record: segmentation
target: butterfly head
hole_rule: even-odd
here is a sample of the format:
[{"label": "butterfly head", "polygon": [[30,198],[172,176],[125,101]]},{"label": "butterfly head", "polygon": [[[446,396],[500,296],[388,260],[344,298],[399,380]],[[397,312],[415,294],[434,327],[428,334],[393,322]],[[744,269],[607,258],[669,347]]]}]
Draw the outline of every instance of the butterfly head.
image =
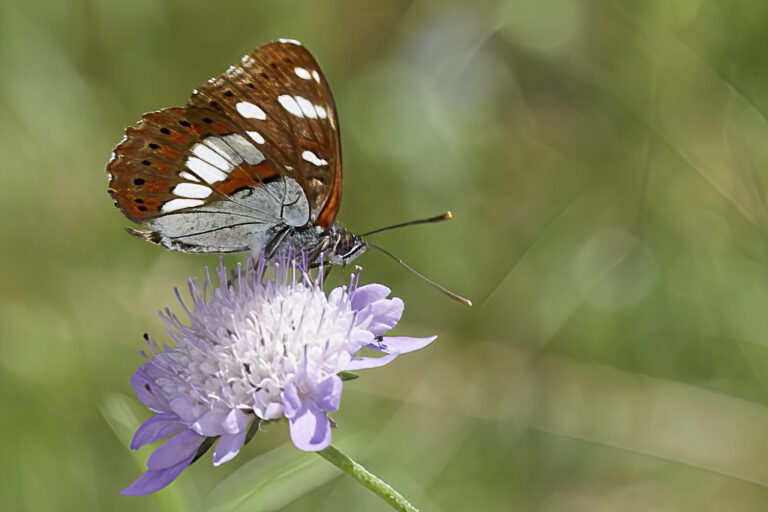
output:
[{"label": "butterfly head", "polygon": [[328,255],[331,263],[335,264],[344,265],[354,260],[365,252],[368,246],[365,240],[360,235],[353,233],[338,225],[334,225],[329,230],[329,234],[332,245]]}]

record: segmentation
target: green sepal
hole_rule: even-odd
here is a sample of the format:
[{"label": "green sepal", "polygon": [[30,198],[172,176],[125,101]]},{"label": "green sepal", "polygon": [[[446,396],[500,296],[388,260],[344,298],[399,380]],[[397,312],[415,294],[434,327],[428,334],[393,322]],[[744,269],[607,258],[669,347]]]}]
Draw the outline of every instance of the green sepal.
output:
[{"label": "green sepal", "polygon": [[190,465],[195,462],[205,454],[213,445],[218,438],[218,436],[213,437],[206,437],[198,449],[193,459],[190,463]]},{"label": "green sepal", "polygon": [[245,438],[244,444],[248,444],[259,430],[262,419],[256,418],[250,426]]},{"label": "green sepal", "polygon": [[342,381],[346,381],[353,380],[359,378],[359,375],[356,374],[351,372],[343,371],[339,373],[338,374]]}]

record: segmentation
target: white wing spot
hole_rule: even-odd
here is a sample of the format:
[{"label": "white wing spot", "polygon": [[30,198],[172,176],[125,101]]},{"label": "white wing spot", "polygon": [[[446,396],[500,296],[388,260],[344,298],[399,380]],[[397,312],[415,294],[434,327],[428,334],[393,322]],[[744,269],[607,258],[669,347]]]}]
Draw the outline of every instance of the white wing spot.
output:
[{"label": "white wing spot", "polygon": [[320,78],[319,73],[315,70],[312,71],[312,76],[317,83],[320,83]]},{"label": "white wing spot", "polygon": [[262,144],[266,141],[265,140],[259,132],[253,131],[246,131],[247,135],[258,144]]},{"label": "white wing spot", "polygon": [[214,166],[224,172],[228,173],[233,169],[233,165],[228,160],[224,158],[218,153],[205,144],[196,143],[192,148],[192,153],[199,158]]},{"label": "white wing spot", "polygon": [[224,136],[224,139],[229,146],[241,156],[246,163],[253,165],[259,164],[261,162],[265,159],[264,155],[250,142],[245,138],[239,134],[231,134]]},{"label": "white wing spot", "polygon": [[203,140],[203,143],[215,151],[229,162],[230,162],[232,169],[243,161],[242,157],[235,151],[220,137],[211,136]]},{"label": "white wing spot", "polygon": [[192,207],[197,206],[204,204],[204,201],[199,199],[177,199],[173,199],[163,204],[160,210],[165,213],[175,211],[180,209]]},{"label": "white wing spot", "polygon": [[294,70],[295,74],[300,78],[308,80],[311,79],[312,76],[308,70],[304,68],[300,67],[295,67]]},{"label": "white wing spot", "polygon": [[281,43],[287,43],[294,44],[298,46],[301,46],[301,43],[298,41],[294,39],[290,39],[280,38],[279,41]]},{"label": "white wing spot", "polygon": [[211,184],[216,182],[225,180],[227,178],[227,174],[221,171],[221,170],[207,162],[196,157],[188,157],[186,164],[187,168],[208,183]]},{"label": "white wing spot", "polygon": [[307,150],[302,153],[302,158],[306,161],[316,166],[323,166],[329,163],[324,159],[319,158],[314,152]]},{"label": "white wing spot", "polygon": [[288,95],[281,95],[277,99],[283,108],[290,113],[298,117],[303,117],[302,110],[299,105],[294,98]]},{"label": "white wing spot", "polygon": [[323,119],[327,118],[327,113],[324,107],[323,107],[319,105],[314,105],[315,109],[319,118]]},{"label": "white wing spot", "polygon": [[249,102],[240,102],[235,105],[237,110],[240,115],[246,118],[253,118],[261,120],[265,120],[267,117],[266,113],[259,107]]},{"label": "white wing spot", "polygon": [[191,181],[198,182],[200,181],[197,177],[186,171],[180,171],[179,176],[185,179]]},{"label": "white wing spot", "polygon": [[317,118],[317,113],[315,109],[313,104],[308,100],[300,96],[296,96],[295,99],[304,115],[309,118]]},{"label": "white wing spot", "polygon": [[197,199],[207,198],[212,193],[212,189],[205,185],[189,183],[180,183],[172,189],[172,194],[185,198],[199,198]]}]

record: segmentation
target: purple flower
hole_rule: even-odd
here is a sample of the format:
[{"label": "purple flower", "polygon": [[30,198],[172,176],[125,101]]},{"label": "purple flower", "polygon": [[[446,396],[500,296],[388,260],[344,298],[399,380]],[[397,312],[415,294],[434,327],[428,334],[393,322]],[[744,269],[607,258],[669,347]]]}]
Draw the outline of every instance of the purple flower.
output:
[{"label": "purple flower", "polygon": [[[325,449],[331,441],[331,422],[326,413],[338,410],[343,386],[338,373],[383,366],[399,355],[422,348],[436,338],[383,337],[400,320],[404,305],[400,298],[387,298],[391,290],[377,283],[358,287],[359,274],[353,274],[349,286],[337,287],[326,296],[320,283],[311,281],[295,260],[285,260],[275,266],[275,278],[265,279],[267,265],[261,260],[257,268],[238,268],[238,274],[228,284],[227,271],[222,264],[217,268],[219,286],[213,287],[208,277],[203,290],[213,290],[207,299],[192,279],[189,284],[192,300],[191,310],[182,302],[191,322],[186,326],[168,309],[161,316],[175,345],[161,347],[147,339],[151,354],[131,380],[135,394],[154,414],[136,431],[131,446],[132,450],[172,435],[149,457],[147,471],[122,493],[130,496],[152,493],[168,485],[216,440],[213,457],[214,467],[230,460],[240,451],[254,422],[288,418],[292,442],[301,450],[314,451]],[[360,354],[363,349],[381,354],[378,358]]]}]

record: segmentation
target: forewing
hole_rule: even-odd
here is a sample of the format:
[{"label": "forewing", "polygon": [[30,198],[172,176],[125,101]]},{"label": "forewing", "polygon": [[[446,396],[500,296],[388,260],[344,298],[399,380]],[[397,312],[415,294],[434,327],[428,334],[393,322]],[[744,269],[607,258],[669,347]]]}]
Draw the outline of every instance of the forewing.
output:
[{"label": "forewing", "polygon": [[326,228],[333,223],[341,202],[341,158],[337,114],[330,88],[316,61],[306,49],[295,41],[282,40],[263,45],[250,54],[243,57],[240,63],[196,90],[188,102],[188,106],[216,111],[230,119],[256,144],[274,170],[296,180],[304,191],[309,202],[311,222]]},{"label": "forewing", "polygon": [[144,115],[138,125],[127,129],[124,139],[116,148],[108,165],[109,191],[118,207],[133,221],[145,224],[153,230],[133,233],[170,248],[190,252],[230,252],[244,250],[271,227],[281,222],[303,226],[309,219],[309,209],[302,191],[293,189],[259,149],[256,143],[219,111],[200,108],[169,108]]}]

